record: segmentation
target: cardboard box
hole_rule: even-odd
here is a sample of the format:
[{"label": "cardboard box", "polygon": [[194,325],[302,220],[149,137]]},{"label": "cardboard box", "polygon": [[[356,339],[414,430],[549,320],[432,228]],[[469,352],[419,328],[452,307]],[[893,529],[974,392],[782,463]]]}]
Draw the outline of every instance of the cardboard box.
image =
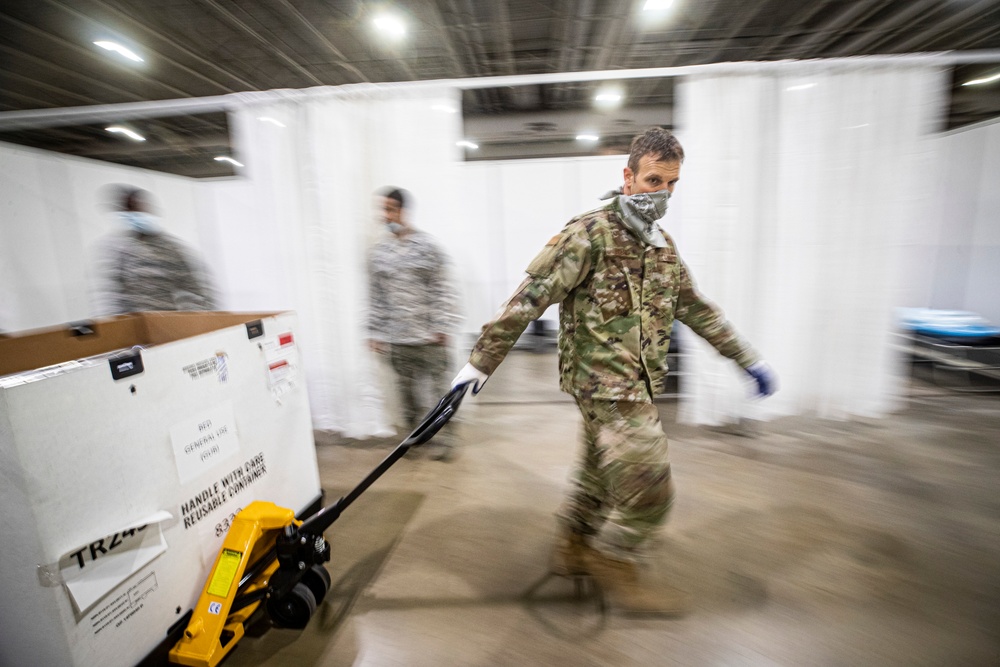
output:
[{"label": "cardboard box", "polygon": [[0,582],[7,601],[0,627],[0,665],[116,666],[137,664],[163,641],[167,632],[194,605],[233,514],[252,500],[268,500],[300,512],[319,499],[320,485],[303,369],[296,338],[296,319],[293,313],[144,313],[0,338],[0,528],[4,543]]}]

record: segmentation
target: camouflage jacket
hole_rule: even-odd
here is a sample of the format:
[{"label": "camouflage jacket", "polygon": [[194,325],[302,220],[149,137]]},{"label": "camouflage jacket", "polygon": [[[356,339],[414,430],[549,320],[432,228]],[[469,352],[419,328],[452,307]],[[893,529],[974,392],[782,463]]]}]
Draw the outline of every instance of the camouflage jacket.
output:
[{"label": "camouflage jacket", "polygon": [[141,311],[212,310],[216,308],[216,296],[214,288],[200,259],[179,240],[166,233],[151,235],[138,235],[132,232],[121,232],[109,235],[101,240],[97,250],[95,298],[96,315],[108,315]]},{"label": "camouflage jacket", "polygon": [[461,320],[458,291],[450,275],[450,261],[446,253],[429,234],[414,230],[403,238],[389,237],[375,245],[369,257],[369,307],[367,315],[368,336],[373,340],[402,345],[421,345],[430,343],[435,334],[454,334]]},{"label": "camouflage jacket", "polygon": [[573,219],[545,247],[527,268],[528,276],[498,314],[484,329],[471,354],[470,362],[481,371],[492,374],[529,323],[541,315],[551,303],[560,302],[559,370],[561,390],[578,397],[646,402],[663,391],[668,370],[667,355],[674,319],[683,322],[722,353],[745,368],[758,359],[752,348],[740,338],[719,309],[697,292],[689,272],[678,256],[673,240],[664,233],[667,244],[665,248],[645,247],[623,226],[616,201]]}]

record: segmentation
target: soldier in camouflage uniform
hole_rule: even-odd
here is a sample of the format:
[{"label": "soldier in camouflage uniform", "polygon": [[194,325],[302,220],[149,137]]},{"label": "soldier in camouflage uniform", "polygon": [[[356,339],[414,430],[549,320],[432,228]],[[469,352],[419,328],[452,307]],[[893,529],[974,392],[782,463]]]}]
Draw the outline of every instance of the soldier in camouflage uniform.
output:
[{"label": "soldier in camouflage uniform", "polygon": [[143,190],[127,187],[119,192],[117,217],[121,220],[122,229],[102,239],[97,250],[95,298],[95,315],[108,315],[144,311],[212,310],[216,307],[214,290],[200,259],[177,239],[164,231],[153,211],[148,193]]},{"label": "soldier in camouflage uniform", "polygon": [[653,398],[664,391],[669,343],[674,319],[682,322],[755,377],[761,394],[771,393],[774,378],[749,344],[741,339],[718,308],[698,294],[688,270],[679,257],[673,240],[656,224],[679,177],[683,150],[671,133],[655,127],[634,139],[623,186],[608,204],[571,220],[545,247],[527,268],[527,277],[494,320],[486,324],[467,365],[453,381],[453,386],[472,381],[474,394],[499,365],[527,325],[553,303],[560,303],[559,369],[561,389],[574,396],[583,418],[583,449],[572,492],[560,514],[563,534],[553,555],[552,571],[559,574],[593,574],[617,607],[625,612],[664,614],[683,612],[686,596],[675,589],[644,584],[636,562],[644,544],[664,522],[674,497],[667,443]]},{"label": "soldier in camouflage uniform", "polygon": [[[410,194],[403,189],[389,188],[382,197],[383,220],[392,236],[373,247],[369,264],[370,288],[370,307],[368,315],[369,346],[374,351],[388,356],[395,373],[406,427],[411,428],[448,392],[449,340],[460,320],[456,290],[448,275],[448,257],[431,236],[412,227],[406,215]],[[432,457],[438,460],[449,460],[453,453],[454,437],[447,425],[429,445]]]}]

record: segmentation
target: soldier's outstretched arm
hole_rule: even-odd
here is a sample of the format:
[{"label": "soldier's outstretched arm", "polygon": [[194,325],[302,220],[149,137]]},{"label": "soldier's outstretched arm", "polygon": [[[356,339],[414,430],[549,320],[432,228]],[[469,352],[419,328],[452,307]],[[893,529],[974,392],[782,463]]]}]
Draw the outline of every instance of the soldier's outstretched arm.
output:
[{"label": "soldier's outstretched arm", "polygon": [[592,268],[591,244],[585,226],[572,223],[550,241],[528,266],[527,271],[528,275],[490,323],[486,324],[472,351],[470,362],[474,367],[490,376],[503,360],[530,322],[540,317],[549,306],[565,299],[569,292],[584,280]]}]

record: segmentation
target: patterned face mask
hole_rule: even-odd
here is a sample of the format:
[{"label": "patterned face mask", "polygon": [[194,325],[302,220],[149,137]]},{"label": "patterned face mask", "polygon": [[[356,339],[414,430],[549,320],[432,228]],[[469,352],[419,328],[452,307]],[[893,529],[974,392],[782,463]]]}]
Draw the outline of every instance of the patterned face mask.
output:
[{"label": "patterned face mask", "polygon": [[667,208],[667,203],[671,195],[669,191],[665,189],[655,192],[630,195],[619,194],[617,198],[626,226],[638,236],[645,244],[657,247],[666,247],[666,242],[655,223],[665,215]]}]

